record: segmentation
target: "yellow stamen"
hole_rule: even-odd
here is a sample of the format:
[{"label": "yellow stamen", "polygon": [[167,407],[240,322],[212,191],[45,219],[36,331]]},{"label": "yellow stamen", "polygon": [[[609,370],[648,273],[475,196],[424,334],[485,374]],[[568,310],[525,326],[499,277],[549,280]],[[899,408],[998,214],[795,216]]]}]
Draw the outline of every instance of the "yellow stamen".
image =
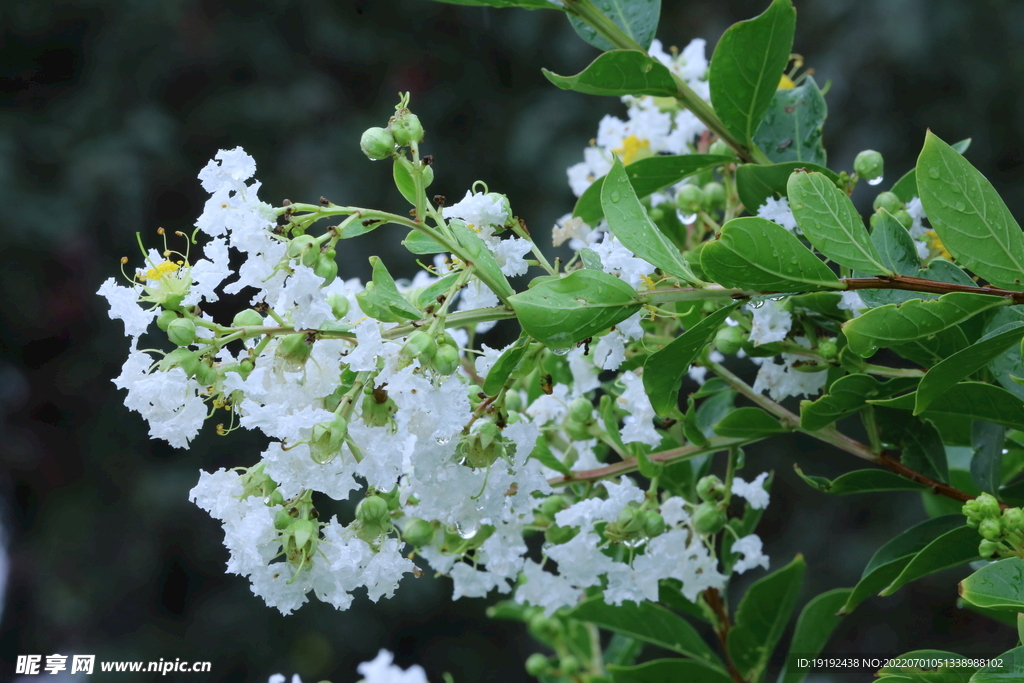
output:
[{"label": "yellow stamen", "polygon": [[622,160],[624,165],[628,165],[637,160],[651,156],[650,144],[648,140],[639,138],[633,134],[623,139],[622,147],[614,150]]},{"label": "yellow stamen", "polygon": [[952,260],[952,256],[948,250],[945,247],[942,241],[934,230],[929,230],[924,233],[928,239],[928,243],[931,248],[939,253],[939,255],[948,260]]},{"label": "yellow stamen", "polygon": [[178,270],[180,266],[170,261],[164,261],[152,268],[146,271],[144,276],[146,280],[158,280],[169,274]]},{"label": "yellow stamen", "polygon": [[779,85],[777,89],[781,90],[788,89],[792,89],[795,87],[795,83],[787,74],[783,74],[780,80]]}]

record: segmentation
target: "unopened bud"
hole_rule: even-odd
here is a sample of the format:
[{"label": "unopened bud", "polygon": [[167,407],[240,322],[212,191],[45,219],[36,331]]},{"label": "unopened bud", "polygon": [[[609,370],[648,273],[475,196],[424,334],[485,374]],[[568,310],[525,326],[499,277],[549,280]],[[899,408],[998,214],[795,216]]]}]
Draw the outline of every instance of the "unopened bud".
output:
[{"label": "unopened bud", "polygon": [[1003,536],[1002,527],[998,519],[986,518],[980,522],[978,530],[981,536],[987,540],[992,541],[999,541]]},{"label": "unopened bud", "polygon": [[391,517],[389,515],[388,502],[379,496],[374,495],[366,497],[357,505],[356,512],[356,518],[361,522],[365,524],[380,525]]},{"label": "unopened bud", "polygon": [[426,332],[421,330],[417,330],[411,334],[400,352],[404,356],[411,358],[418,358],[420,362],[425,364],[434,356],[437,351],[437,345],[433,337]]},{"label": "unopened bud", "polygon": [[590,400],[583,397],[578,397],[572,400],[569,406],[568,411],[569,416],[579,422],[585,423],[592,419],[593,405]]},{"label": "unopened bud", "polygon": [[838,346],[834,340],[824,340],[819,343],[818,352],[821,357],[826,360],[834,359],[838,353]]},{"label": "unopened bud", "polygon": [[337,276],[339,268],[335,257],[336,253],[334,249],[331,249],[326,252],[320,254],[317,259],[313,268],[315,274],[325,280],[322,286],[330,285]]},{"label": "unopened bud", "polygon": [[666,527],[664,519],[661,514],[653,510],[647,510],[644,514],[644,531],[647,536],[652,538],[660,535],[664,532]]},{"label": "unopened bud", "polygon": [[702,189],[696,185],[686,184],[679,189],[676,195],[676,202],[679,209],[688,214],[693,214],[703,210],[705,206],[706,198]]},{"label": "unopened bud", "polygon": [[200,362],[195,374],[195,378],[198,383],[203,386],[210,386],[216,383],[219,378],[219,373],[217,368],[209,362]]},{"label": "unopened bud", "polygon": [[535,677],[539,677],[545,674],[552,668],[548,657],[540,653],[534,653],[528,657],[525,663],[525,668],[528,675]]},{"label": "unopened bud", "polygon": [[866,150],[859,153],[854,160],[854,171],[861,177],[869,181],[880,179],[884,174],[884,163],[882,155],[878,152],[873,150]]},{"label": "unopened bud", "polygon": [[432,542],[435,535],[435,530],[432,524],[425,520],[417,518],[413,518],[405,527],[402,533],[403,539],[412,546],[417,548],[425,546]]},{"label": "unopened bud", "polygon": [[904,228],[909,230],[913,225],[913,218],[910,213],[905,210],[899,210],[893,215],[897,220]]},{"label": "unopened bud", "polygon": [[888,191],[878,194],[874,200],[872,206],[875,211],[882,208],[889,212],[890,214],[894,214],[898,211],[904,208],[903,203],[895,193]]},{"label": "unopened bud", "polygon": [[407,146],[413,143],[418,143],[422,141],[424,135],[424,131],[418,117],[407,109],[401,109],[390,119],[389,128],[396,143],[400,146]]},{"label": "unopened bud", "polygon": [[431,361],[435,371],[442,375],[451,375],[459,366],[460,361],[459,350],[454,346],[450,346],[445,344],[438,347]]},{"label": "unopened bud", "polygon": [[231,326],[236,327],[261,326],[264,322],[263,317],[256,311],[252,309],[247,309],[237,313],[233,318]]},{"label": "unopened bud", "polygon": [[382,160],[388,158],[394,153],[395,145],[395,138],[389,130],[379,127],[372,127],[364,131],[360,140],[360,148],[367,157],[372,160]]},{"label": "unopened bud", "polygon": [[715,347],[722,353],[726,355],[732,355],[738,352],[746,340],[746,333],[738,326],[727,326],[718,330],[715,339]]},{"label": "unopened bud", "polygon": [[331,308],[333,316],[340,321],[350,310],[350,300],[343,294],[337,292],[330,294],[327,298],[327,303]]},{"label": "unopened bud", "polygon": [[167,330],[168,337],[171,342],[179,346],[187,346],[193,343],[196,338],[196,329],[195,325],[191,320],[184,318],[178,318],[169,323]]},{"label": "unopened bud", "polygon": [[701,500],[716,503],[724,499],[726,491],[723,482],[715,475],[707,475],[698,481],[696,489]]},{"label": "unopened bud", "polygon": [[295,237],[290,241],[286,252],[289,258],[299,258],[304,256],[308,252],[315,249],[316,245],[316,239],[309,235],[304,234]]},{"label": "unopened bud", "polygon": [[718,508],[717,504],[709,502],[703,502],[696,509],[693,516],[694,529],[701,534],[714,534],[721,530],[724,526],[727,520],[725,511]]},{"label": "unopened bud", "polygon": [[277,350],[277,355],[283,359],[287,364],[293,367],[301,367],[311,355],[312,346],[307,342],[307,334],[299,333],[285,336],[281,341]]},{"label": "unopened bud", "polygon": [[706,200],[707,206],[712,209],[720,209],[724,208],[726,200],[725,187],[720,183],[713,181],[706,184],[702,187]]},{"label": "unopened bud", "polygon": [[157,325],[159,329],[166,332],[170,323],[179,318],[178,314],[176,312],[168,310],[163,310],[157,318]]}]

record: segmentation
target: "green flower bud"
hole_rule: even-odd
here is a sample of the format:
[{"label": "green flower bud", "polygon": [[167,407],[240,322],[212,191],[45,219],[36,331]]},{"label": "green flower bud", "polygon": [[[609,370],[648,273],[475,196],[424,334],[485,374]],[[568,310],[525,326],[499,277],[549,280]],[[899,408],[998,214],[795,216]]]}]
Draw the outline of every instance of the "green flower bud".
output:
[{"label": "green flower bud", "polygon": [[314,425],[310,442],[310,455],[315,462],[323,464],[331,461],[340,451],[348,430],[348,423],[346,418],[340,414],[334,416],[331,421]]},{"label": "green flower bud", "polygon": [[572,676],[580,671],[581,665],[578,659],[572,655],[566,655],[560,659],[559,668],[564,676]]},{"label": "green flower bud", "polygon": [[364,524],[381,525],[386,521],[390,519],[388,504],[384,499],[379,496],[373,495],[365,498],[357,505],[356,512],[356,518]]},{"label": "green flower bud", "polygon": [[282,531],[287,528],[295,519],[287,510],[282,509],[275,512],[274,523],[275,529]]},{"label": "green flower bud", "polygon": [[720,183],[713,181],[703,185],[703,191],[706,198],[707,206],[712,209],[720,209],[724,208],[726,201],[725,187]]},{"label": "green flower bud", "polygon": [[987,559],[1000,554],[1002,547],[1000,543],[987,540],[982,540],[979,544],[978,552],[980,556]]},{"label": "green flower bud", "polygon": [[476,432],[470,435],[465,442],[466,461],[471,467],[478,468],[488,467],[505,453],[505,446],[502,440],[501,433],[497,426],[492,422],[484,422]]},{"label": "green flower bud", "polygon": [[693,214],[703,210],[706,202],[706,198],[702,189],[696,185],[686,184],[679,189],[676,195],[676,202],[679,209],[688,214]]},{"label": "green flower bud", "polygon": [[283,505],[285,501],[283,495],[280,491],[275,489],[270,495],[265,498],[265,504],[272,507],[277,506]]},{"label": "green flower bud", "polygon": [[365,395],[362,404],[362,416],[365,423],[370,426],[381,427],[388,425],[398,407],[383,388],[372,389],[369,394]]},{"label": "green flower bud", "polygon": [[648,210],[648,214],[651,220],[656,223],[660,222],[664,218],[665,212],[661,207],[653,207]]},{"label": "green flower bud", "polygon": [[560,545],[568,542],[574,538],[578,533],[578,529],[571,527],[562,527],[552,523],[545,531],[545,539],[549,542],[555,545]]},{"label": "green flower bud", "polygon": [[238,327],[259,326],[263,325],[264,321],[263,317],[256,311],[252,309],[247,309],[237,313],[234,317],[231,324],[232,327]]},{"label": "green flower bud", "polygon": [[568,410],[569,417],[584,424],[592,419],[593,405],[590,400],[583,397],[578,397],[571,401]]},{"label": "green flower bud", "polygon": [[726,512],[718,508],[716,504],[709,502],[703,502],[696,509],[693,516],[694,529],[701,534],[714,534],[721,530],[724,526],[727,520]]},{"label": "green flower bud", "polygon": [[239,482],[243,488],[243,492],[241,496],[243,500],[251,496],[255,496],[263,498],[267,497],[277,489],[277,483],[264,472],[265,465],[262,462],[245,471],[239,478]]},{"label": "green flower bud", "polygon": [[826,360],[834,359],[838,353],[838,346],[834,340],[827,339],[819,343],[818,352],[821,357]]},{"label": "green flower bud", "polygon": [[400,352],[404,356],[410,358],[418,358],[424,364],[434,357],[437,350],[437,345],[434,339],[426,331],[418,330],[411,334]]},{"label": "green flower bud", "polygon": [[364,131],[360,140],[360,148],[367,157],[372,160],[382,160],[388,158],[394,153],[395,147],[395,140],[391,132],[385,128],[377,127],[372,127]]},{"label": "green flower bud", "polygon": [[874,230],[878,221],[880,217],[880,213],[872,213],[869,218],[869,224],[871,229]]},{"label": "green flower bud", "polygon": [[569,506],[563,496],[555,494],[545,499],[540,506],[540,511],[544,514],[553,519],[556,513],[567,508]]},{"label": "green flower bud", "polygon": [[167,328],[167,335],[171,342],[179,346],[187,346],[193,343],[196,338],[196,326],[192,321],[186,318],[179,318],[170,322]]},{"label": "green flower bud", "polygon": [[473,384],[468,387],[468,394],[472,408],[478,406],[483,399],[479,394],[483,393],[482,389],[479,385]]},{"label": "green flower bud", "polygon": [[170,323],[180,318],[176,312],[168,310],[164,310],[158,316],[156,321],[159,329],[166,332]]},{"label": "green flower bud", "polygon": [[238,372],[242,375],[243,379],[247,378],[250,373],[254,370],[254,363],[252,359],[246,358],[239,362]]},{"label": "green flower bud", "polygon": [[1002,511],[1002,524],[1005,530],[1009,533],[1019,532],[1024,531],[1024,509],[1018,508],[1009,508]]},{"label": "green flower bud", "polygon": [[909,230],[913,225],[913,217],[905,210],[899,210],[893,215],[904,228]]},{"label": "green flower bud", "polygon": [[664,519],[661,514],[653,510],[647,510],[644,514],[644,531],[647,536],[652,538],[660,535],[664,532],[666,527]]},{"label": "green flower bud", "polygon": [[176,367],[181,367],[185,372],[188,377],[193,377],[196,373],[199,367],[200,363],[199,357],[197,353],[184,348],[179,348],[166,355],[159,366],[162,371],[166,371]]},{"label": "green flower bud", "polygon": [[454,348],[458,348],[458,345],[455,339],[451,334],[447,332],[443,332],[438,338],[437,343],[440,345],[445,345],[450,346]]},{"label": "green flower bud", "polygon": [[736,156],[734,150],[723,140],[720,138],[714,141],[710,146],[708,151],[710,154],[734,157]]},{"label": "green flower bud", "polygon": [[436,372],[442,375],[451,375],[459,367],[460,361],[459,350],[454,346],[443,344],[438,347],[431,361],[432,365]]},{"label": "green flower bud", "polygon": [[976,498],[965,503],[962,509],[963,513],[968,519],[968,525],[971,521],[975,522],[974,526],[983,520],[988,518],[993,519],[998,519],[1002,514],[998,501],[990,494],[986,493],[982,493]]},{"label": "green flower bud", "polygon": [[570,415],[564,421],[562,426],[567,435],[574,441],[586,441],[592,438],[591,431],[591,427],[590,423],[581,422],[576,420]]},{"label": "green flower bud", "polygon": [[884,161],[882,155],[876,151],[872,150],[866,150],[859,153],[854,160],[854,171],[861,177],[869,181],[881,179],[884,174]]},{"label": "green flower bud", "polygon": [[732,355],[738,352],[746,340],[747,335],[739,326],[727,326],[718,330],[715,339],[715,347],[722,353],[726,355]]},{"label": "green flower bud", "polygon": [[720,479],[715,475],[707,475],[699,480],[697,484],[696,490],[702,501],[707,501],[715,503],[724,500],[726,493],[724,485]]},{"label": "green flower bud", "polygon": [[895,193],[887,191],[878,194],[874,200],[872,205],[873,209],[877,211],[878,209],[883,208],[891,214],[894,214],[898,211],[904,208],[903,203]]},{"label": "green flower bud", "polygon": [[401,109],[392,117],[389,123],[389,128],[393,136],[396,143],[400,146],[407,146],[413,143],[418,143],[422,141],[424,134],[424,130],[417,116],[407,109]]},{"label": "green flower bud", "polygon": [[311,355],[312,344],[307,343],[307,335],[302,333],[284,336],[277,349],[277,356],[283,359],[286,364],[294,368],[301,367]]},{"label": "green flower bud", "polygon": [[429,544],[433,541],[435,534],[435,529],[431,523],[423,519],[413,518],[405,527],[402,534],[404,540],[412,546],[417,548],[425,546]]},{"label": "green flower bud", "polygon": [[322,286],[330,285],[337,276],[339,268],[335,258],[336,252],[332,249],[319,255],[313,267],[314,273],[325,280]]},{"label": "green flower bud", "polygon": [[546,643],[550,643],[558,639],[562,634],[564,628],[561,622],[554,618],[548,618],[541,612],[531,618],[528,624],[528,629],[531,635],[542,642]]},{"label": "green flower bud", "polygon": [[344,294],[338,293],[332,293],[327,298],[327,303],[331,308],[334,318],[340,320],[350,311],[350,301]]},{"label": "green flower bud", "polygon": [[619,514],[615,522],[624,534],[633,534],[638,532],[644,528],[646,519],[644,515],[637,507],[626,506]]},{"label": "green flower bud", "polygon": [[515,390],[508,390],[505,395],[505,407],[510,412],[519,412],[522,407],[522,399],[520,393]]},{"label": "green flower bud", "polygon": [[998,541],[1002,539],[1003,535],[1002,527],[998,519],[988,518],[980,521],[978,530],[981,536],[987,540],[992,541]]},{"label": "green flower bud", "polygon": [[219,378],[219,373],[218,368],[213,365],[209,362],[200,362],[195,374],[195,378],[198,383],[203,386],[210,386],[216,383]]},{"label": "green flower bud", "polygon": [[534,653],[528,657],[525,663],[525,668],[528,675],[535,677],[539,677],[546,673],[552,668],[548,657],[540,653]]},{"label": "green flower bud", "polygon": [[299,258],[308,252],[315,249],[317,245],[316,238],[309,235],[304,234],[295,237],[290,241],[287,250],[287,254],[289,258]]}]

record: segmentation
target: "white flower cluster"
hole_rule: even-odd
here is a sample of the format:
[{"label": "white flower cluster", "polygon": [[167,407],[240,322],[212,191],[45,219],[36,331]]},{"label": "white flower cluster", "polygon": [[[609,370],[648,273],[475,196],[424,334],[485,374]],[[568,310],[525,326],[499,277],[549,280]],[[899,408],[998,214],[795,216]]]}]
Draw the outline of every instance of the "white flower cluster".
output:
[{"label": "white flower cluster", "polygon": [[[425,671],[418,665],[414,665],[405,670],[393,663],[394,657],[391,652],[381,649],[378,654],[373,660],[359,664],[356,671],[363,677],[359,683],[428,683]],[[275,674],[269,677],[268,683],[286,683],[287,679],[283,674]],[[302,683],[301,679],[298,674],[293,674],[290,683]]]}]

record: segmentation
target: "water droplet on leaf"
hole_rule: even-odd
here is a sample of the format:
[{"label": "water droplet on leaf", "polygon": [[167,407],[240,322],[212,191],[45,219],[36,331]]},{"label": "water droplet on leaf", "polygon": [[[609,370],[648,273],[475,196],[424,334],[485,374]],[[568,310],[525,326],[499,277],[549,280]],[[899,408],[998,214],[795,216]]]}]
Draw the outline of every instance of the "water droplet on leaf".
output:
[{"label": "water droplet on leaf", "polygon": [[613,203],[617,203],[620,199],[620,193],[617,191],[613,191],[610,195],[610,199]]},{"label": "water droplet on leaf", "polygon": [[940,177],[940,170],[936,167],[932,167],[928,169],[928,174],[930,178],[937,179]]},{"label": "water droplet on leaf", "polygon": [[960,201],[959,201],[955,203],[954,208],[958,211],[964,211],[966,207],[965,206],[964,202]]},{"label": "water droplet on leaf", "polygon": [[569,348],[554,348],[556,349],[551,349],[552,353],[559,356],[563,356],[569,353]]}]

